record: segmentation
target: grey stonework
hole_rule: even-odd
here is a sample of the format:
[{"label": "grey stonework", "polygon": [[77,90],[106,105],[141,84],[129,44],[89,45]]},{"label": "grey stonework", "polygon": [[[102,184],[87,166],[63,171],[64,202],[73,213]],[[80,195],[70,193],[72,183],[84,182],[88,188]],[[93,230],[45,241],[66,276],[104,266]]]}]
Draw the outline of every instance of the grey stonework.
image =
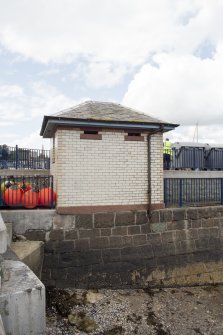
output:
[{"label": "grey stonework", "polygon": [[[28,238],[34,240],[39,239],[45,241],[45,255],[42,279],[47,286],[67,287],[71,286],[82,287],[139,287],[145,285],[145,282],[152,272],[157,270],[162,271],[166,277],[169,270],[181,266],[187,266],[191,264],[223,261],[223,206],[216,207],[167,209],[154,211],[148,216],[146,211],[115,213],[102,213],[75,215],[60,215],[53,211],[38,211],[38,216],[32,211],[25,211],[18,217],[13,219],[12,210],[9,214],[2,210],[2,214],[6,221],[8,215],[15,231],[17,221],[19,231],[23,232]],[[149,281],[151,287],[154,283],[152,277]],[[46,224],[42,223],[41,216]]]}]

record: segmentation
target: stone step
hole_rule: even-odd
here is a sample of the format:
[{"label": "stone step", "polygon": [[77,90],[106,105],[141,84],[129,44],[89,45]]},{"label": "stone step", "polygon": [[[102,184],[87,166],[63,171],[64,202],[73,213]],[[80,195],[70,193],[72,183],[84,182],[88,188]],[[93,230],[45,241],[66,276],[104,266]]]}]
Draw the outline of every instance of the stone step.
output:
[{"label": "stone step", "polygon": [[[5,260],[4,263],[5,270],[8,274],[8,278],[4,280],[0,293],[0,310],[3,323],[6,334],[15,335],[23,334],[30,335],[36,334],[41,335],[45,335],[45,287],[32,271],[24,264],[19,261],[9,260]],[[1,325],[0,330],[1,332]]]},{"label": "stone step", "polygon": [[11,250],[16,254],[19,259],[20,260],[26,264],[37,276],[37,277],[41,279],[41,275],[43,259],[44,255],[44,243],[41,241],[30,241],[26,240],[28,241],[22,241],[12,242],[11,245]]}]

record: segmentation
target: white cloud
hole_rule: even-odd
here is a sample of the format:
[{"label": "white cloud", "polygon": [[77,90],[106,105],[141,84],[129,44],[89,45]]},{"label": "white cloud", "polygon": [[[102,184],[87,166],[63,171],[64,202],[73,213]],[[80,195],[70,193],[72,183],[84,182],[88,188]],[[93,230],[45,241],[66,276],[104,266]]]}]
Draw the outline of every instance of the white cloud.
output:
[{"label": "white cloud", "polygon": [[223,56],[218,53],[214,59],[207,59],[203,60],[191,55],[162,54],[154,56],[154,61],[157,65],[157,68],[148,63],[142,67],[130,84],[127,92],[122,102],[143,111],[148,114],[161,118],[165,121],[177,123],[184,125],[194,125],[198,122],[201,125],[216,124],[223,123]]},{"label": "white cloud", "polygon": [[88,64],[84,76],[89,87],[111,87],[121,82],[122,77],[129,71],[146,62],[153,54],[167,52],[184,55],[193,53],[207,40],[215,48],[223,41],[223,22],[222,18],[223,6],[222,0],[186,0],[182,1],[176,0],[142,0],[138,1],[132,0],[39,0],[12,0],[7,2],[0,0],[0,45],[16,55],[42,63],[57,62],[61,63],[76,62],[82,57]]},{"label": "white cloud", "polygon": [[[114,62],[122,64],[135,65],[143,63],[151,53],[165,49],[171,49],[177,45],[176,43],[181,41],[182,34],[186,36],[204,20],[212,20],[220,6],[216,0],[211,1],[211,7],[207,0],[186,0],[182,1],[176,0],[142,0],[138,2],[134,0],[86,0],[25,0],[21,1],[17,0],[8,1],[0,0],[0,5],[2,9],[0,13],[0,40],[3,46],[7,49],[39,62],[70,62],[75,58],[82,55],[96,61]],[[201,36],[206,36],[207,29],[204,25],[203,29],[198,29],[188,38],[188,42],[184,41],[184,45],[195,43]],[[188,19],[185,26],[185,15]],[[207,18],[206,10],[210,13]],[[199,22],[195,21],[198,16]]]},{"label": "white cloud", "polygon": [[0,85],[0,93],[1,97],[7,98],[11,98],[22,97],[23,95],[23,91],[22,87],[21,87],[17,85]]},{"label": "white cloud", "polygon": [[111,87],[119,83],[124,75],[128,71],[126,67],[118,65],[116,66],[111,63],[107,62],[93,62],[95,63],[91,63],[85,68],[84,73],[85,80],[87,85],[91,87],[99,88],[104,87]]},{"label": "white cloud", "polygon": [[165,139],[167,136],[173,143],[176,142],[195,142],[202,143],[215,144],[219,144],[223,145],[223,141],[222,134],[223,129],[222,125],[218,125],[200,126],[198,123],[198,135],[197,133],[197,129],[195,125],[193,126],[181,126],[177,128],[173,131],[164,134]]},{"label": "white cloud", "polygon": [[13,139],[11,141],[11,146],[13,146],[17,145],[22,148],[29,148],[40,149],[44,148],[44,150],[49,150],[50,146],[50,140],[48,139],[43,139],[39,134],[39,130],[40,132],[39,128],[37,131],[31,133],[27,136],[19,138]]},{"label": "white cloud", "polygon": [[21,86],[15,85],[10,85],[0,86],[0,123],[5,124],[9,123],[11,124],[19,121],[31,119],[40,116],[47,115],[55,113],[63,109],[71,106],[76,104],[78,102],[73,99],[66,96],[54,87],[45,83],[41,81],[31,83],[28,89],[24,91]]},{"label": "white cloud", "polygon": [[[8,140],[7,144],[12,145],[19,144],[20,146],[41,148],[42,144],[42,140],[39,135],[39,131],[32,131],[38,127],[39,130],[41,124],[43,115],[49,115],[76,104],[80,102],[69,97],[60,92],[59,90],[54,87],[43,82],[35,82],[30,84],[29,88],[26,90],[17,85],[6,85],[2,91],[0,88],[0,123],[1,131],[0,142],[6,142],[4,139]],[[29,130],[26,125],[29,124],[30,128],[30,121],[32,121],[32,125],[30,129],[30,134],[26,135]],[[11,136],[13,131],[12,129],[16,129],[16,136]]]}]

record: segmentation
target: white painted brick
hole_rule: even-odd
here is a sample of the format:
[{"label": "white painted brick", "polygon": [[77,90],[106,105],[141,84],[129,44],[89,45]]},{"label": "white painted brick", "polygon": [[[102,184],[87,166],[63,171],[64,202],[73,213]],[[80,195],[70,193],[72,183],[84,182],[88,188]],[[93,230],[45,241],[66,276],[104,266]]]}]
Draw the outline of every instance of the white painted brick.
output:
[{"label": "white painted brick", "polygon": [[[130,142],[124,141],[124,133],[120,131],[102,131],[102,140],[80,140],[80,130],[72,131],[58,129],[56,133],[55,140],[55,151],[56,163],[51,165],[51,172],[54,176],[55,187],[58,194],[58,207],[69,205],[73,206],[92,205],[98,204],[99,205],[139,204],[148,203],[148,158],[147,139],[143,142]],[[151,135],[151,167],[152,203],[159,203],[163,201],[163,175],[162,134]]]}]

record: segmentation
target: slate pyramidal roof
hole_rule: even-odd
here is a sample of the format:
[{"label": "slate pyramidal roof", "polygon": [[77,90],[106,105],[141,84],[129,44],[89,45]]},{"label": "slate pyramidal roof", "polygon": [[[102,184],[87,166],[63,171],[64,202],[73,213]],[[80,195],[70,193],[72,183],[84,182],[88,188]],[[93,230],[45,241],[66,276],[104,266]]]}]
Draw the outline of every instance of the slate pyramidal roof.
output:
[{"label": "slate pyramidal roof", "polygon": [[127,129],[147,131],[158,131],[165,132],[173,129],[179,125],[168,123],[139,112],[135,110],[117,103],[109,102],[87,101],[83,103],[49,116],[44,116],[40,135],[46,138],[52,137],[55,131],[58,126],[75,127],[89,127],[121,129]]}]

